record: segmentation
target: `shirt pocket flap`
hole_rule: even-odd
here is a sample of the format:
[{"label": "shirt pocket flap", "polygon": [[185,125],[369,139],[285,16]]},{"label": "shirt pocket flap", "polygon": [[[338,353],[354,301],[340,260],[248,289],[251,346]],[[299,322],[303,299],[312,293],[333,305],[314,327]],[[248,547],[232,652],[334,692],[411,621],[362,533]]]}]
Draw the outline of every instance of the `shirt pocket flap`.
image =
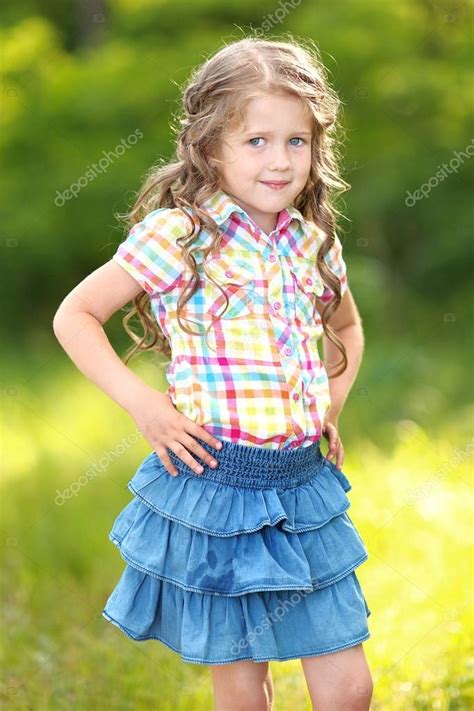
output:
[{"label": "shirt pocket flap", "polygon": [[324,293],[324,284],[320,275],[319,271],[314,263],[307,260],[303,260],[293,259],[290,264],[290,269],[300,289],[307,293],[310,292],[320,296]]},{"label": "shirt pocket flap", "polygon": [[237,260],[226,255],[227,256],[218,256],[210,258],[206,261],[206,265],[208,272],[216,282],[223,284],[227,284],[231,283],[241,285],[247,284],[255,278],[255,272],[251,265],[241,259]]}]

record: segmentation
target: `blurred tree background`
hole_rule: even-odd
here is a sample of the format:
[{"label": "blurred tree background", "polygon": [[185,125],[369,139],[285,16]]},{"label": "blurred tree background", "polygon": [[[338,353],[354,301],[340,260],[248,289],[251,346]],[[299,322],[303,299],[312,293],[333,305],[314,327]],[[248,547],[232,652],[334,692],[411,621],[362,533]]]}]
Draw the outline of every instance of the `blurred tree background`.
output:
[{"label": "blurred tree background", "polygon": [[[374,638],[366,645],[376,683],[373,708],[460,709],[470,707],[472,566],[470,556],[472,473],[472,171],[474,148],[472,113],[472,3],[465,0],[400,0],[396,4],[362,0],[318,3],[234,1],[96,0],[4,0],[0,9],[1,59],[0,75],[1,237],[4,301],[13,307],[3,313],[4,495],[12,504],[4,509],[3,525],[6,574],[5,617],[12,641],[2,689],[11,708],[45,708],[82,707],[148,708],[161,689],[161,709],[210,708],[210,686],[203,670],[178,664],[173,654],[149,642],[137,649],[96,615],[122,565],[105,537],[115,514],[128,499],[123,483],[149,448],[146,443],[66,506],[66,516],[52,498],[106,447],[133,429],[133,422],[74,368],[53,336],[52,319],[61,299],[85,276],[110,258],[125,235],[116,215],[129,209],[150,165],[173,156],[172,116],[179,110],[180,90],[194,67],[221,46],[257,29],[274,38],[286,33],[315,40],[343,106],[343,175],[353,188],[344,197],[346,219],[340,229],[351,287],[362,315],[366,338],[364,360],[340,421],[352,491],[353,511],[373,557],[360,573],[373,614],[369,620]],[[309,709],[302,678],[293,662],[274,666],[283,710],[289,694]],[[131,367],[164,390],[164,372],[148,354]],[[107,332],[120,355],[128,344],[118,313],[107,323]],[[433,475],[460,450],[464,455],[447,475]],[[66,194],[80,180],[77,196]],[[433,487],[418,490],[435,476]]]}]

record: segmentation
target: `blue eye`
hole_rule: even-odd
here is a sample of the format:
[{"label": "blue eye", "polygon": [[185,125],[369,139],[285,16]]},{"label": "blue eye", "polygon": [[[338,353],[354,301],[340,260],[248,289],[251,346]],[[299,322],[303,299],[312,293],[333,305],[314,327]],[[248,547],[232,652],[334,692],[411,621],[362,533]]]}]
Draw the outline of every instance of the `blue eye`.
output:
[{"label": "blue eye", "polygon": [[[249,140],[249,143],[254,146],[259,147],[259,145],[251,142],[253,141],[257,141],[263,139],[262,137],[254,137]],[[299,140],[297,141],[302,141],[302,144],[304,144],[307,142],[303,139],[299,137],[295,137],[291,139],[290,140],[290,141]],[[295,144],[291,144],[294,146],[295,146]],[[301,145],[301,144],[298,144],[298,146]]]}]

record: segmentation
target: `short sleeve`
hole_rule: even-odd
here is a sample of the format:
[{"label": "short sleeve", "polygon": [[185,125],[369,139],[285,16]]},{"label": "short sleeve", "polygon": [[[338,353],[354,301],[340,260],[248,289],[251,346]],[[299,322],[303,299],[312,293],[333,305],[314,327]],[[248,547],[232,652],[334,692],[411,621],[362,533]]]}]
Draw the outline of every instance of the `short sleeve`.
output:
[{"label": "short sleeve", "polygon": [[[338,236],[336,234],[334,244],[325,256],[325,261],[330,270],[339,278],[341,285],[341,298],[347,289],[348,285],[346,264],[342,255],[342,245]],[[334,298],[334,291],[326,285],[324,291],[320,298],[323,303],[328,303]]]},{"label": "short sleeve", "polygon": [[169,289],[182,274],[184,267],[180,248],[176,241],[178,237],[189,234],[190,223],[185,214],[178,208],[158,208],[150,213],[141,221],[132,226],[126,239],[120,244],[112,258],[117,263],[131,275],[149,295]]}]

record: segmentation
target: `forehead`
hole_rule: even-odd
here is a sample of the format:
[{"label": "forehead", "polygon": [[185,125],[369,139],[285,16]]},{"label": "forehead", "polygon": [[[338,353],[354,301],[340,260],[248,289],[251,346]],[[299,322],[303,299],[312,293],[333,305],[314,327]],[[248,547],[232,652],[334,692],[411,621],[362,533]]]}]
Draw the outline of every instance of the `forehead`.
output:
[{"label": "forehead", "polygon": [[258,131],[267,133],[292,131],[297,130],[301,132],[306,131],[311,132],[313,123],[312,116],[303,101],[297,96],[286,93],[282,94],[263,95],[250,99],[244,111],[243,120],[234,128],[233,132],[242,133]]}]

